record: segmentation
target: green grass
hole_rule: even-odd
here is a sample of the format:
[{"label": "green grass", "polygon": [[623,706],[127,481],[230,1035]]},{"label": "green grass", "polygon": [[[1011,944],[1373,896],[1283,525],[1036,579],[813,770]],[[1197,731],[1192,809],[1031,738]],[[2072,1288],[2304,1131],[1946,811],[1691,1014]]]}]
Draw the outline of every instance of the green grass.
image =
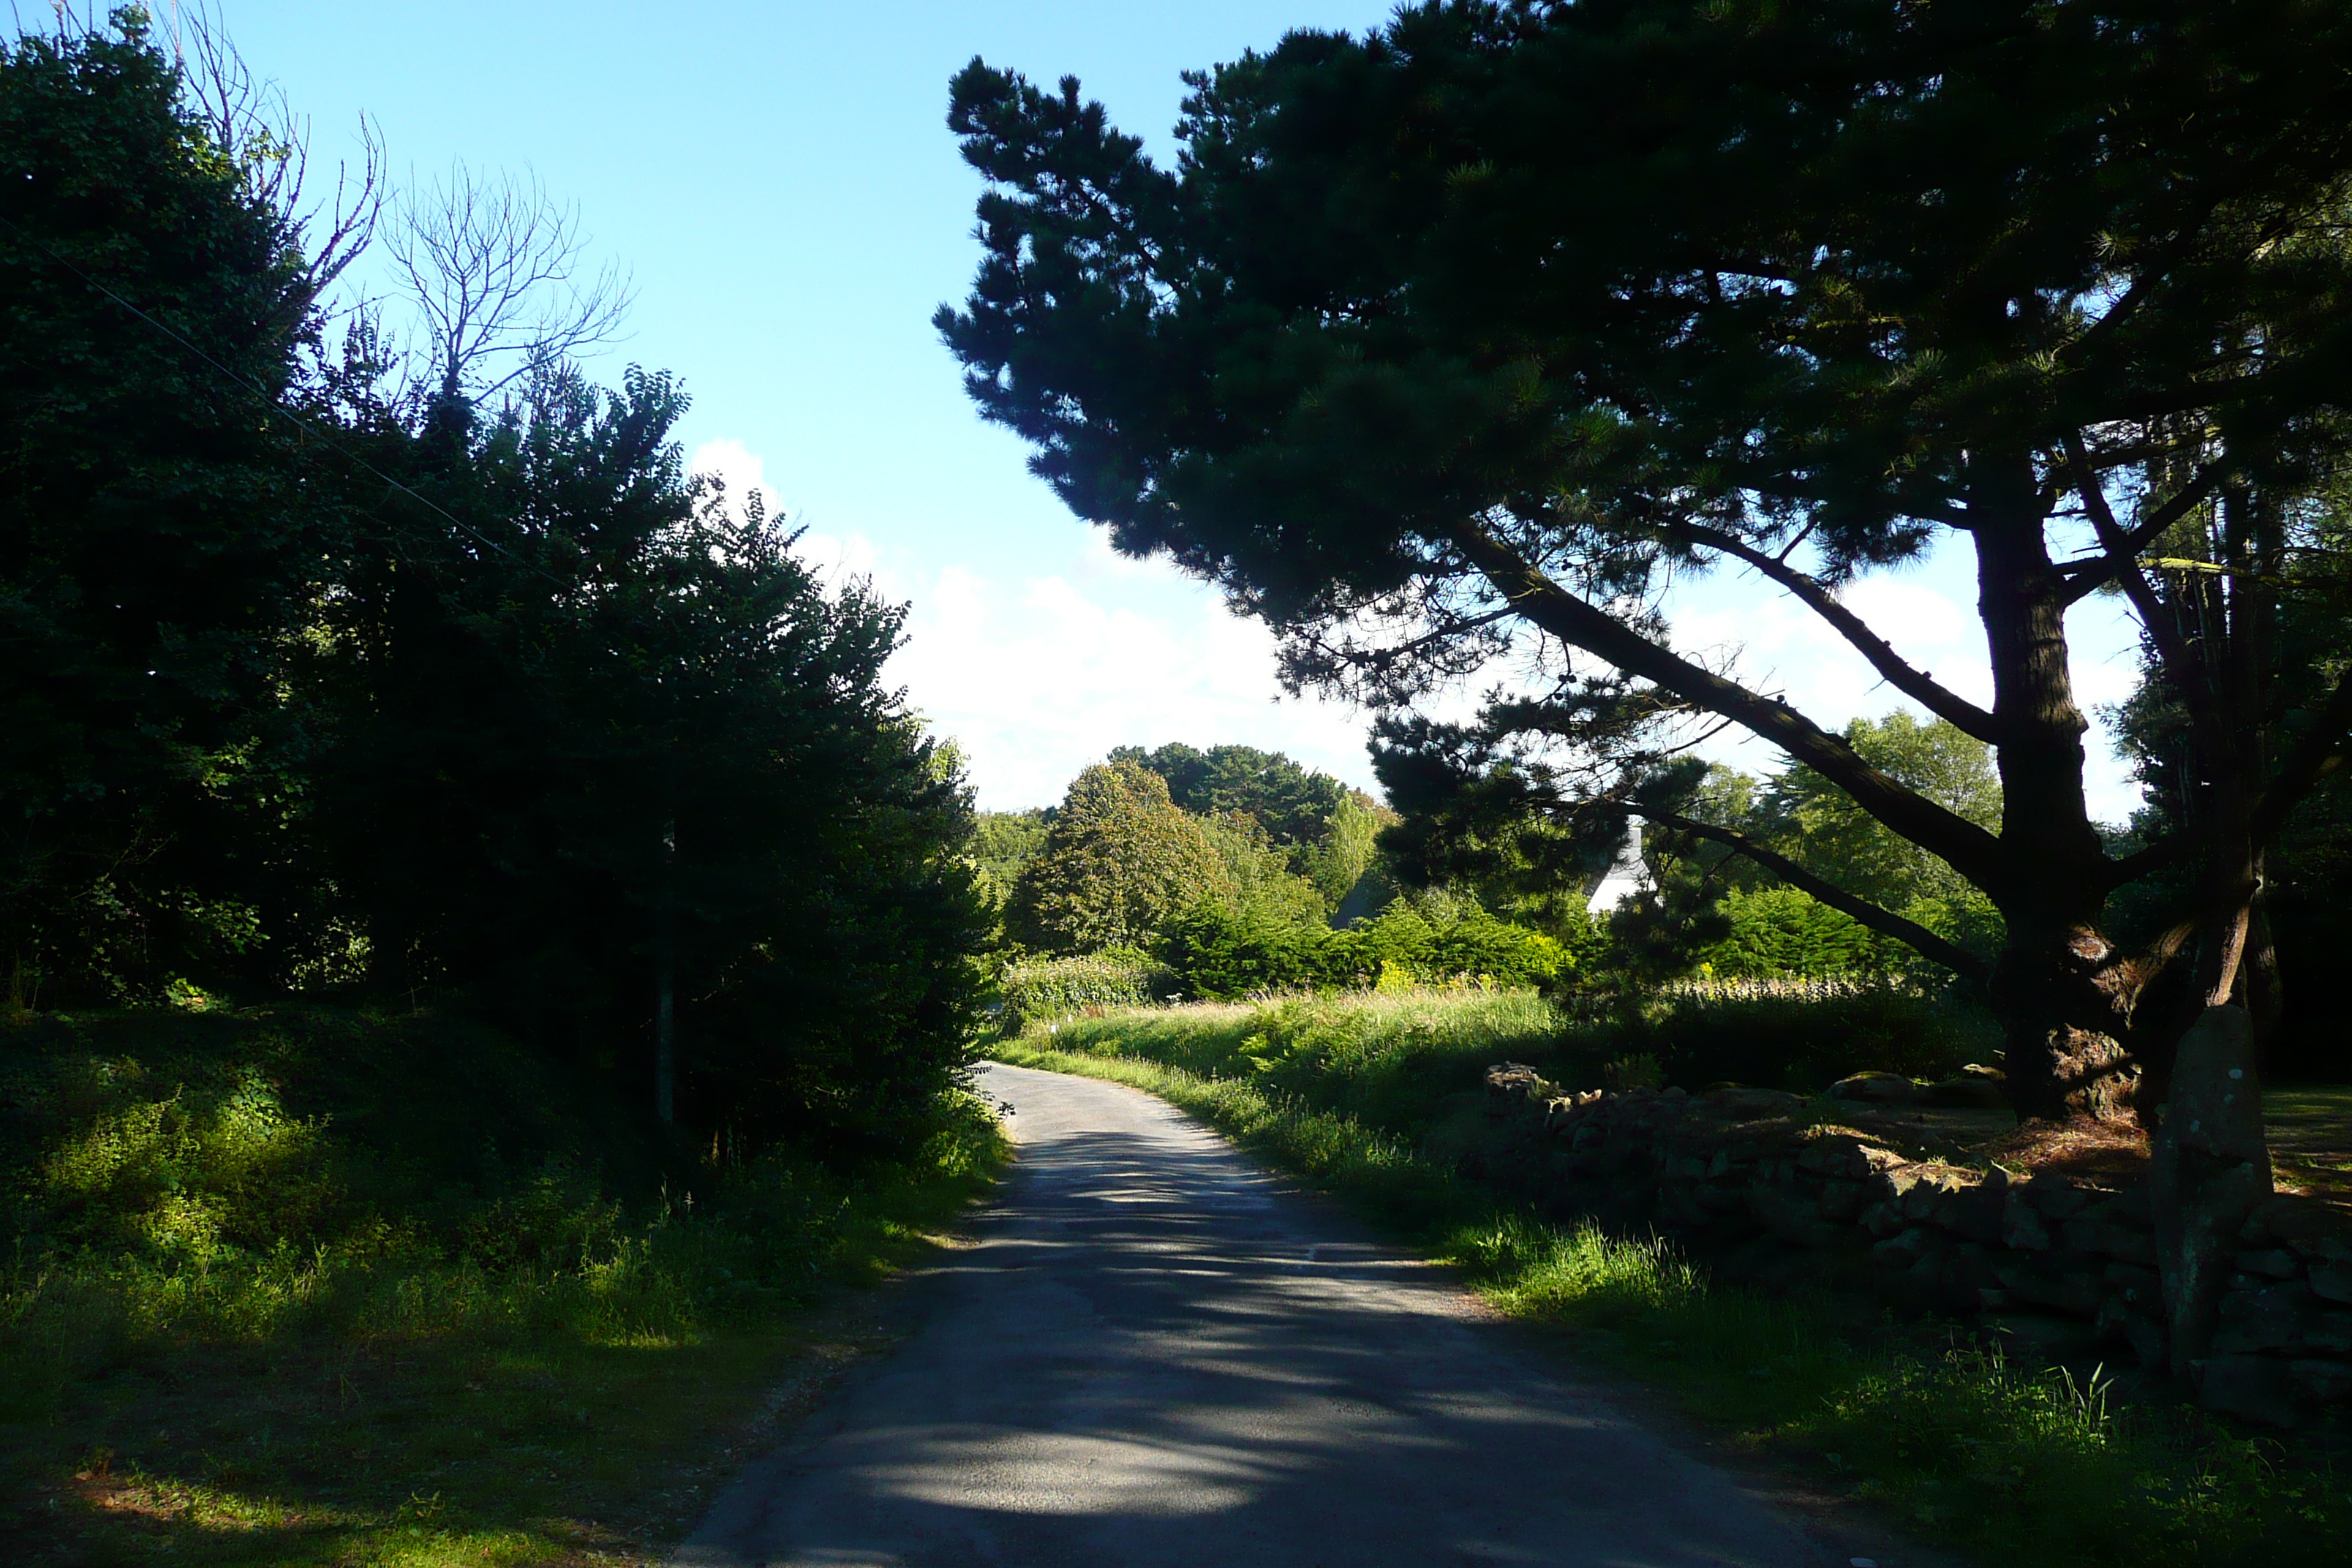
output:
[{"label": "green grass", "polygon": [[1431,994],[1116,1012],[999,1043],[991,1053],[1007,1062],[1122,1081],[1171,1100],[1269,1162],[1339,1195],[1376,1223],[1457,1267],[1501,1310],[1570,1336],[1580,1350],[1666,1394],[1686,1414],[1761,1457],[1880,1508],[1922,1540],[2004,1564],[2205,1565],[2335,1563],[2352,1558],[2352,1500],[2342,1479],[2187,1412],[2151,1403],[2114,1409],[2102,1389],[1910,1329],[1836,1330],[1853,1314],[1716,1286],[1667,1243],[1548,1223],[1499,1204],[1496,1192],[1421,1155],[1419,1138],[1434,1115],[1405,1104],[1412,1087],[1456,1089],[1460,1060],[1541,1059],[1534,998]]},{"label": "green grass", "polygon": [[0,1105],[6,1253],[0,1253],[0,1532],[31,1562],[373,1568],[644,1562],[700,1513],[741,1444],[755,1440],[779,1384],[813,1379],[882,1333],[859,1286],[919,1254],[990,1181],[1005,1148],[993,1117],[969,1097],[935,1109],[907,1155],[823,1163],[780,1150],[722,1168],[674,1158],[669,1187],[630,1117],[494,1035],[451,1023],[307,1012],[204,1018],[131,1014],[48,1023],[8,1037]]},{"label": "green grass", "polygon": [[2265,1092],[2263,1108],[2278,1184],[2340,1203],[2352,1203],[2352,1085],[2278,1087]]},{"label": "green grass", "polygon": [[1318,1102],[1414,1138],[1440,1117],[1445,1095],[1478,1089],[1485,1068],[1500,1059],[1525,1061],[1568,1088],[1601,1087],[1609,1063],[1626,1057],[1656,1057],[1671,1081],[1694,1089],[1726,1080],[1814,1093],[1863,1067],[1940,1078],[1967,1061],[1996,1059],[2000,1039],[1989,1015],[1962,996],[1922,994],[1892,984],[1783,986],[1752,984],[1676,987],[1627,1016],[1570,1016],[1533,992],[1446,988],[1285,996],[1250,1002],[1112,1010],[1038,1026],[1059,1049],[1141,1056],[1208,1076],[1262,1074],[1278,1089],[1312,1092]]}]

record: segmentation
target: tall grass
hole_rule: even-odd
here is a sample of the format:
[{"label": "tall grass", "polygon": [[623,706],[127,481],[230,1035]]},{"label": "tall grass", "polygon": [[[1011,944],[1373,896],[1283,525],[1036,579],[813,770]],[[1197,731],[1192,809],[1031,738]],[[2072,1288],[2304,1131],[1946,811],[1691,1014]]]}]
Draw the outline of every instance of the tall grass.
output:
[{"label": "tall grass", "polygon": [[651,1519],[695,1500],[656,1489],[756,1408],[790,1355],[793,1313],[834,1281],[868,1279],[952,1219],[1004,1155],[1001,1129],[982,1101],[959,1095],[920,1114],[899,1153],[821,1161],[787,1147],[722,1162],[671,1152],[669,1181],[629,1110],[583,1100],[577,1080],[489,1033],[427,1020],[289,1013],[233,1018],[121,1014],[11,1031],[0,1078],[0,1535],[17,1519],[62,1552],[128,1552],[142,1539],[204,1563],[573,1562],[577,1520]]},{"label": "tall grass", "polygon": [[2343,1563],[2352,1556],[2352,1494],[2325,1468],[2283,1465],[2280,1450],[2156,1404],[2114,1409],[2101,1383],[2008,1360],[1967,1340],[1923,1341],[1916,1331],[1838,1331],[1816,1302],[1769,1299],[1714,1284],[1704,1270],[1657,1237],[1612,1237],[1589,1225],[1559,1225],[1500,1205],[1496,1192],[1422,1154],[1418,1133],[1432,1113],[1405,1105],[1412,1092],[1462,1088],[1467,1062],[1563,1059],[1542,1032],[1565,1026],[1532,997],[1471,994],[1271,1000],[1261,1004],[1131,1010],[1029,1034],[994,1048],[1000,1059],[1129,1083],[1165,1098],[1457,1267],[1501,1310],[1572,1335],[1580,1347],[1672,1394],[1696,1417],[1857,1499],[1874,1502],[1926,1541],[1969,1548],[2000,1564],[2132,1564],[2158,1568]]},{"label": "tall grass", "polygon": [[1058,1049],[1137,1055],[1212,1076],[1256,1070],[1284,1089],[1313,1089],[1318,1102],[1340,1105],[1380,1125],[1419,1136],[1448,1094],[1477,1089],[1484,1068],[1501,1058],[1526,1061],[1569,1087],[1602,1087],[1608,1063],[1654,1056],[1667,1080],[1695,1089],[1726,1080],[1816,1093],[1850,1072],[1870,1068],[1935,1078],[1998,1056],[1998,1030],[1982,1006],[1967,996],[1892,982],[1698,983],[1666,989],[1632,1010],[1586,1012],[1587,1003],[1558,1006],[1531,991],[1461,988],[1300,994],[1161,1009],[1118,1009],[1105,1016],[1068,1018],[1053,1026]]}]

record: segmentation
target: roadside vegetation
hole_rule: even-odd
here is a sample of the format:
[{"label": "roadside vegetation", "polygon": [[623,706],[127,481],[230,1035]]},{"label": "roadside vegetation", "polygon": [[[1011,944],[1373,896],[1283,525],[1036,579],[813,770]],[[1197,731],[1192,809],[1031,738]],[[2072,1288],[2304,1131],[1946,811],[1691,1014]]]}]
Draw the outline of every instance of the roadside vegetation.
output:
[{"label": "roadside vegetation", "polygon": [[[1452,1264],[1498,1309],[1570,1335],[1579,1349],[1667,1394],[1693,1417],[1759,1457],[1876,1505],[1920,1537],[2006,1564],[2130,1563],[2199,1565],[2340,1563],[2352,1549],[2352,1483],[2307,1449],[2296,1454],[2162,1402],[2113,1405],[2097,1381],[2004,1359],[1934,1328],[1858,1319],[1850,1305],[1775,1299],[1722,1286],[1667,1242],[1542,1220],[1424,1151],[1430,1131],[1476,1089],[1482,1068],[1502,1058],[1542,1064],[1547,1078],[1597,1086],[1625,1059],[1606,1026],[1578,1026],[1534,994],[1456,988],[1108,1010],[1035,1024],[991,1047],[997,1059],[1128,1083],[1171,1100],[1276,1165],[1339,1196],[1380,1226]],[[1716,993],[1657,1003],[1648,1026],[1665,1046],[1717,1037],[1728,1016],[1757,1022],[1801,1007],[1823,1030],[1836,1027],[1839,999],[1730,995]],[[1798,1030],[1748,1034],[1749,1082],[1773,1077],[1767,1054],[1789,1048]],[[1877,1016],[1907,1005],[1916,1025],[1932,1002],[1871,997]],[[1950,1029],[1947,1045],[1965,1049],[1966,1029]]]},{"label": "roadside vegetation", "polygon": [[[778,1395],[871,1337],[875,1307],[830,1286],[877,1277],[950,1221],[1002,1156],[993,1118],[959,1088],[982,1015],[987,924],[961,763],[883,679],[904,615],[860,584],[827,586],[762,500],[689,472],[674,433],[688,399],[673,377],[636,366],[599,386],[579,362],[617,330],[627,289],[588,258],[573,212],[530,181],[466,168],[393,190],[382,146],[307,183],[302,117],[196,14],[164,41],[142,9],[39,8],[0,40],[0,1535],[7,1562],[380,1565],[640,1562],[667,1550]],[[390,258],[364,299],[341,281],[371,244]]]},{"label": "roadside vegetation", "polygon": [[941,1100],[899,1154],[821,1163],[776,1148],[754,1157],[671,1156],[629,1135],[629,1110],[476,1023],[328,1009],[269,1008],[226,1016],[125,1012],[48,1018],[5,1032],[5,1263],[0,1290],[0,1531],[51,1561],[438,1565],[648,1560],[697,1516],[782,1385],[815,1380],[872,1337],[869,1309],[834,1288],[869,1280],[922,1249],[989,1181],[1003,1147],[993,1117],[969,1096]]}]

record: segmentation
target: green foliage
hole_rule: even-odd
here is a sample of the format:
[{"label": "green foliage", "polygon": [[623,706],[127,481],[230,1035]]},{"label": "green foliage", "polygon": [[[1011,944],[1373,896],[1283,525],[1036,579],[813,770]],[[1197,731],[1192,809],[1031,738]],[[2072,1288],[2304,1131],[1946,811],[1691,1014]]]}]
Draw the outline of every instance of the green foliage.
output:
[{"label": "green foliage", "polygon": [[[235,956],[237,925],[212,919],[253,896],[218,846],[267,818],[270,761],[297,741],[272,700],[279,654],[315,588],[322,531],[293,507],[290,434],[278,413],[310,329],[310,280],[290,228],[248,185],[237,159],[210,142],[168,61],[128,13],[121,34],[23,36],[0,43],[0,953],[28,992],[154,994],[182,957]],[[226,376],[99,290],[102,286],[229,369]]]},{"label": "green foliage", "polygon": [[[1801,889],[1778,882],[1773,870],[1700,835],[1654,826],[1643,831],[1643,850],[1650,887],[1614,919],[1631,968],[1648,983],[1698,967],[1728,979],[1945,973],[1892,938],[1880,935]],[[1817,773],[1794,765],[1761,780],[1722,766],[1709,766],[1693,781],[1685,808],[1695,817],[1739,832],[1840,888],[1989,960],[2002,946],[2004,923],[1989,898],[1939,858],[1886,828]],[[1856,719],[1842,735],[1867,763],[1980,827],[1998,829],[2003,806],[1990,747],[1940,720],[1925,723],[1898,710],[1879,720]]]},{"label": "green foliage", "polygon": [[1000,981],[1004,1028],[1016,1033],[1030,1023],[1115,1007],[1147,1005],[1170,987],[1168,972],[1144,953],[1129,950],[1109,950],[1101,952],[1054,959],[1016,961],[1006,965]]},{"label": "green foliage", "polygon": [[[654,998],[667,971],[677,1001],[677,1114],[698,1131],[874,1147],[950,1087],[977,1026],[989,913],[963,857],[971,815],[959,769],[880,678],[904,615],[858,584],[830,592],[793,553],[792,531],[688,472],[673,431],[688,403],[671,378],[634,368],[610,391],[543,363],[495,410],[385,385],[382,351],[364,320],[327,353],[299,225],[265,200],[248,147],[222,148],[132,11],[110,33],[19,37],[0,58],[0,276],[12,312],[0,364],[0,931],[11,1009],[360,994],[466,1009],[606,1085],[650,1086]],[[170,329],[168,333],[97,291],[76,267]]]},{"label": "green foliage", "polygon": [[[2019,1102],[2055,1115],[2089,1091],[2058,1086],[2063,1029],[2121,1041],[2127,974],[2073,987],[2068,952],[2114,889],[2148,868],[2107,858],[2087,813],[2063,612],[2084,591],[2134,571],[2145,537],[2078,556],[2082,519],[2116,503],[2153,526],[2209,496],[2240,542],[2175,603],[2232,730],[2193,780],[2219,801],[2263,796],[2277,652],[2258,609],[2288,549],[2330,563],[2279,521],[2352,457],[2336,368],[2352,308],[2352,249],[2343,240],[2352,12],[2327,0],[1982,0],[1790,5],[1694,0],[1524,5],[1443,0],[1351,35],[1307,30],[1192,77],[1171,159],[1156,158],[1068,77],[1055,89],[976,58],[952,79],[948,123],[985,180],[973,289],[935,318],[983,413],[1029,443],[1037,474],[1123,550],[1180,561],[1279,630],[1293,681],[1369,695],[1387,710],[1374,762],[1412,838],[1491,839],[1498,818],[1563,825],[1585,843],[1616,840],[1629,814],[1675,826],[1652,785],[1687,758],[1688,723],[1735,723],[1800,760],[2000,901]],[[1864,760],[1774,692],[1677,647],[1663,606],[1677,579],[1726,572],[1815,612],[1925,709],[1999,742],[2010,798],[1997,838]],[[1844,588],[1942,540],[1975,551],[1992,708],[1894,657]],[[1509,650],[1544,647],[1466,723],[1424,721],[1410,709]],[[1811,823],[1822,854],[1870,879],[1935,872],[1890,864],[1851,811]],[[1720,935],[1652,921],[1636,945],[1653,973]],[[1917,932],[1921,950],[1971,973],[1977,956]]]},{"label": "green foliage", "polygon": [[364,531],[343,588],[323,610],[320,646],[297,668],[320,738],[295,845],[328,880],[283,889],[281,949],[333,945],[339,920],[367,933],[371,989],[451,996],[554,1050],[581,1050],[634,1083],[650,1080],[646,1044],[664,921],[674,932],[681,1115],[697,1126],[870,1141],[948,1085],[976,1022],[986,916],[970,868],[953,852],[969,836],[970,806],[954,769],[881,679],[903,616],[855,584],[830,594],[793,551],[789,529],[688,478],[671,432],[687,402],[668,378],[633,371],[614,394],[557,372],[530,384],[525,404],[490,422],[442,411],[422,433],[388,426],[377,459],[501,548],[487,555],[453,529],[424,541]]},{"label": "green foliage", "polygon": [[[1851,797],[1811,769],[1793,765],[1765,782],[1757,792],[1756,826],[1764,840],[1833,884],[1913,921],[1986,958],[2002,944],[2003,922],[1988,897],[1941,858],[1892,831],[1857,806]],[[1857,719],[1846,727],[1843,739],[1870,765],[1980,828],[2000,831],[2003,799],[1990,747],[1942,720],[1923,722],[1899,709],[1879,720]]]},{"label": "green foliage", "polygon": [[1322,837],[1304,852],[1304,874],[1320,893],[1336,919],[1370,879],[1377,882],[1377,841],[1383,829],[1396,823],[1396,815],[1350,791],[1344,795],[1327,821]]},{"label": "green foliage", "polygon": [[[2352,1079],[2342,1021],[2326,988],[2301,977],[2330,973],[2352,945],[2352,782],[2340,773],[2325,781],[2288,816],[2265,857],[2252,935],[2257,968],[2264,937],[2274,946],[2277,984],[2257,1007],[2278,1011],[2264,1054],[2266,1070],[2336,1081]],[[2263,687],[2289,731],[2307,730],[2323,690],[2352,666],[2352,589],[2343,567],[2352,557],[2352,476],[2340,471],[2296,508],[2302,545],[2263,572],[2279,595]],[[2116,841],[2115,853],[2130,853],[2195,827],[2210,801],[2209,770],[2200,765],[2188,708],[2179,690],[2144,645],[2140,685],[2107,714],[2120,752],[2131,763],[2144,801]],[[2200,870],[2184,857],[2118,892],[2114,919],[2118,942],[2142,950],[2194,906]],[[2201,586],[2216,579],[2207,572],[2158,572],[2151,576],[2162,606],[2193,639],[2216,608]],[[2220,559],[2229,552],[2208,509],[2198,509],[2168,533],[2151,552],[2168,559]]]},{"label": "green foliage", "polygon": [[1235,812],[1205,818],[1201,826],[1223,860],[1232,887],[1231,902],[1255,918],[1276,922],[1323,925],[1331,909],[1317,883],[1291,870],[1295,858],[1273,842],[1256,818]]},{"label": "green foliage", "polygon": [[1023,868],[1043,847],[1046,836],[1048,813],[1034,809],[1017,812],[983,811],[975,814],[970,853],[977,869],[979,889],[991,906],[1001,912],[1009,900]]},{"label": "green foliage", "polygon": [[1552,938],[1497,920],[1474,908],[1431,916],[1399,899],[1378,917],[1339,931],[1215,901],[1197,905],[1169,924],[1160,950],[1180,989],[1195,996],[1232,998],[1257,992],[1299,988],[1364,988],[1402,978],[1413,982],[1466,980],[1508,986],[1541,985],[1558,979],[1571,961]]},{"label": "green foliage", "polygon": [[2294,1469],[2277,1448],[2235,1436],[2160,1401],[2116,1410],[2104,1388],[1931,1334],[1894,1332],[1816,1299],[1770,1300],[1721,1286],[1669,1243],[1537,1217],[1428,1152],[1426,1131],[1465,1071],[1498,1059],[1535,1061],[1545,1023],[1511,1008],[1549,1009],[1532,996],[1428,995],[1288,1001],[1272,1008],[1203,1006],[1116,1015],[997,1047],[1004,1060],[1128,1083],[1161,1096],[1457,1267],[1503,1312],[1576,1333],[1580,1353],[1597,1355],[1674,1397],[1689,1415],[1883,1508],[1930,1538],[2007,1564],[2234,1568],[2337,1562],[2352,1540],[2352,1501],[2323,1459]]},{"label": "green foliage", "polygon": [[[1064,1050],[1129,1052],[1213,1076],[1259,1072],[1272,1059],[1309,1063],[1320,1093],[1363,1092],[1368,1098],[1334,1100],[1394,1129],[1413,1128],[1447,1096],[1480,1089],[1484,1068],[1501,1059],[1528,1062],[1553,1081],[1577,1088],[1617,1087],[1625,1062],[1646,1059],[1657,1082],[1695,1089],[1726,1080],[1815,1094],[1851,1072],[1874,1068],[1935,1079],[1997,1054],[2000,1032],[1983,1005],[1946,991],[1927,992],[1897,982],[1846,981],[1676,984],[1654,995],[1638,1012],[1589,1015],[1527,991],[1440,986],[1286,995],[1238,1005],[1193,1005],[1068,1020],[1054,1041]],[[1345,1067],[1327,1083],[1325,1061]]]},{"label": "green foliage", "polygon": [[665,1184],[611,1095],[477,1024],[286,1009],[267,1016],[144,1012],[44,1020],[0,1036],[0,1500],[21,1550],[126,1561],[158,1551],[221,1568],[562,1561],[585,1539],[655,1551],[680,1531],[680,1477],[713,1458],[711,1433],[739,1429],[782,1383],[806,1375],[797,1310],[835,1283],[865,1280],[909,1256],[986,1185],[1004,1150],[994,1119],[967,1096],[925,1110],[894,1159],[821,1163],[787,1144],[677,1160]]},{"label": "green foliage", "polygon": [[1066,955],[1150,942],[1169,916],[1208,897],[1231,897],[1237,891],[1223,857],[1199,821],[1173,804],[1164,780],[1130,761],[1089,766],[1074,782],[1049,826],[1044,844],[1021,872],[1006,915],[1009,933],[1017,941],[1041,952]]},{"label": "green foliage", "polygon": [[1790,887],[1767,887],[1751,890],[1736,887],[1724,894],[1719,909],[1730,930],[1722,940],[1698,951],[1701,972],[1730,979],[1791,977],[1812,978],[1877,972],[1884,966],[1883,941],[1851,918]]},{"label": "green foliage", "polygon": [[1320,842],[1333,816],[1351,798],[1351,792],[1331,776],[1309,770],[1280,752],[1270,753],[1242,745],[1217,745],[1204,752],[1181,743],[1171,743],[1150,752],[1132,746],[1114,748],[1108,760],[1133,763],[1162,777],[1175,804],[1196,816],[1212,818],[1237,815],[1252,819],[1271,842],[1288,850]]},{"label": "green foliage", "polygon": [[168,1343],[274,1342],[301,1331],[368,1336],[462,1335],[609,1344],[670,1342],[793,1298],[871,1244],[841,1223],[877,1183],[961,1180],[988,1163],[993,1126],[964,1100],[940,1100],[909,1111],[895,1161],[824,1164],[793,1144],[736,1145],[732,1160],[678,1170],[665,1197],[642,1153],[632,1159],[633,1119],[606,1094],[550,1070],[532,1054],[478,1026],[301,1011],[268,1016],[121,1015],[9,1030],[5,1121],[0,1121],[0,1252],[8,1257],[0,1323],[0,1399],[20,1413],[62,1399],[75,1378]]},{"label": "green foliage", "polygon": [[1578,1058],[1588,1060],[1605,1039],[1659,1058],[1667,1081],[1694,1090],[1726,1080],[1814,1094],[1857,1070],[1887,1070],[1929,1079],[1948,1078],[1966,1063],[1998,1061],[2002,1041],[1998,1023],[1981,999],[1948,983],[1927,985],[1897,977],[1850,974],[1825,979],[1680,983],[1663,989],[1630,1016],[1620,1011],[1580,1025],[1568,1043]]}]

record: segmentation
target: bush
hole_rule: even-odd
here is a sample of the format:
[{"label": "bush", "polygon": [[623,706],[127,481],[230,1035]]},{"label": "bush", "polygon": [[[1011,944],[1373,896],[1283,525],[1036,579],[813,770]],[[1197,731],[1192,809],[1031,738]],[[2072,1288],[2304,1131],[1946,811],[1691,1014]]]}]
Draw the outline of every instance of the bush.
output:
[{"label": "bush", "polygon": [[789,1142],[671,1163],[666,1184],[643,1127],[489,1031],[433,1021],[289,1011],[271,1017],[136,1013],[35,1023],[0,1035],[0,1420],[43,1412],[80,1375],[130,1355],[187,1343],[268,1343],[308,1329],[357,1340],[442,1334],[611,1345],[688,1342],[733,1315],[770,1310],[875,1248],[875,1230],[919,1188],[962,1192],[998,1137],[984,1107],[954,1094],[913,1110],[893,1142],[907,1156],[820,1162]]},{"label": "bush", "polygon": [[1201,904],[1169,924],[1160,952],[1178,987],[1191,995],[1223,999],[1282,990],[1365,989],[1382,984],[1473,980],[1507,987],[1553,983],[1571,963],[1567,952],[1554,939],[1475,910],[1432,917],[1400,899],[1376,918],[1341,931],[1302,922],[1285,922],[1218,902]]},{"label": "bush", "polygon": [[1139,952],[1116,949],[1083,956],[1015,962],[1005,966],[1000,984],[1006,1032],[1016,1033],[1030,1023],[1046,1021],[1094,1010],[1147,1005],[1171,992],[1168,970]]},{"label": "bush", "polygon": [[1589,1022],[1575,1031],[1590,1054],[1645,1053],[1658,1058],[1667,1081],[1693,1089],[1726,1080],[1812,1093],[1857,1070],[1885,1070],[1930,1079],[1948,1076],[1965,1063],[1998,1061],[2002,1038],[1987,1005],[1960,985],[1925,986],[1895,978],[1861,977],[1839,980],[1687,983],[1666,987],[1643,1006],[1638,1018]]}]

